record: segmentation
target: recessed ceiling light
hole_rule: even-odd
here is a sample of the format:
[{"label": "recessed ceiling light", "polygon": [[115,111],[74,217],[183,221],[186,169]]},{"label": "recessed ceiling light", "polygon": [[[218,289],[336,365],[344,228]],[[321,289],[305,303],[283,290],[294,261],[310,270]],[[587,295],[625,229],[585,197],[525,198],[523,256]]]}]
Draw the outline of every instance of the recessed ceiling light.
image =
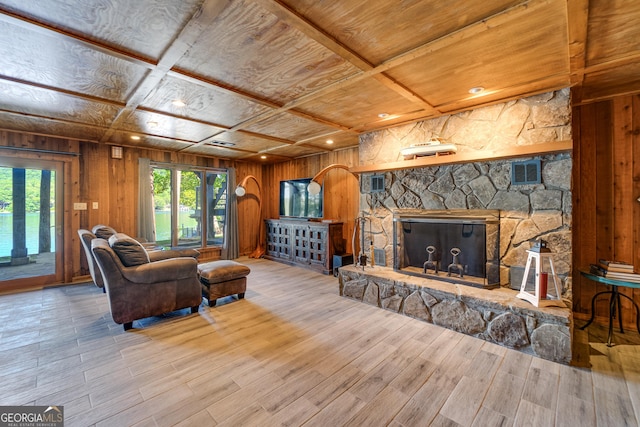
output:
[{"label": "recessed ceiling light", "polygon": [[186,103],[184,101],[177,99],[172,102],[172,103],[174,106],[179,107],[181,108],[186,106]]},{"label": "recessed ceiling light", "polygon": [[378,116],[380,118],[386,118],[390,115],[387,113],[379,113]]},{"label": "recessed ceiling light", "polygon": [[137,141],[141,139],[141,137],[136,135],[132,135],[131,138],[133,140]]},{"label": "recessed ceiling light", "polygon": [[327,139],[329,140],[326,140],[326,143],[330,145],[334,143],[335,142],[331,139]]},{"label": "recessed ceiling light", "polygon": [[482,92],[486,89],[485,88],[481,86],[476,86],[478,87],[473,87],[467,91],[472,94],[477,94]]},{"label": "recessed ceiling light", "polygon": [[265,159],[268,157],[265,155],[261,155],[260,158],[264,160]]}]

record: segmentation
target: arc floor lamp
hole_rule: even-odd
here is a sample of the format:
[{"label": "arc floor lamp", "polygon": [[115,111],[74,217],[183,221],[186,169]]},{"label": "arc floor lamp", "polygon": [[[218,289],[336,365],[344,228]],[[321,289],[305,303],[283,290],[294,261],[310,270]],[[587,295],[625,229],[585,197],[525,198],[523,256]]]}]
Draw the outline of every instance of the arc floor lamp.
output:
[{"label": "arc floor lamp", "polygon": [[348,166],[341,164],[331,164],[323,169],[314,176],[308,186],[308,190],[310,194],[315,195],[319,194],[321,190],[322,184],[324,180],[325,175],[331,170],[336,168],[343,169],[347,171],[353,175],[358,180],[358,175],[350,171]]},{"label": "arc floor lamp", "polygon": [[265,250],[262,244],[262,228],[263,224],[262,217],[262,208],[261,187],[259,182],[255,176],[251,175],[247,175],[235,189],[235,193],[237,197],[244,197],[247,193],[247,185],[249,180],[252,179],[255,183],[257,187],[257,192],[255,195],[258,201],[258,219],[259,223],[258,232],[257,242],[255,250],[249,254],[249,258],[262,258],[265,252]]}]

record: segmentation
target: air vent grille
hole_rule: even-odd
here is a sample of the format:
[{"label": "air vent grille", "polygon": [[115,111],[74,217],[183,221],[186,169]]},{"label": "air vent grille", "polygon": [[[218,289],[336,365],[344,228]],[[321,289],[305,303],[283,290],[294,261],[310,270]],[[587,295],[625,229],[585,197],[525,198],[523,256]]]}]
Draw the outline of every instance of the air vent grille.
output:
[{"label": "air vent grille", "polygon": [[538,159],[520,162],[512,162],[512,185],[538,184],[541,182],[540,171],[540,160]]},{"label": "air vent grille", "polygon": [[370,187],[372,193],[377,192],[383,192],[385,189],[385,179],[384,175],[373,175],[372,174],[370,183],[371,183]]}]

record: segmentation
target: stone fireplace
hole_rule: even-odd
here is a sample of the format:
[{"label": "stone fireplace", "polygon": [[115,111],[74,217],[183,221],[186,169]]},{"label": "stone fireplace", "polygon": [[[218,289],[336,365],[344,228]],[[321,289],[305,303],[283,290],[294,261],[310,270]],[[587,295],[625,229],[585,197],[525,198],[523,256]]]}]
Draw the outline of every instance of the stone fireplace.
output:
[{"label": "stone fireplace", "polygon": [[488,289],[500,287],[499,250],[499,210],[397,210],[393,216],[394,232],[393,236],[394,258],[394,269],[406,274],[426,277]]},{"label": "stone fireplace", "polygon": [[[361,190],[360,211],[372,221],[364,241],[372,241],[376,250],[385,252],[386,265],[362,268],[351,266],[341,267],[339,277],[341,295],[554,361],[568,364],[571,359],[572,316],[571,311],[571,243],[572,209],[571,178],[572,160],[570,152],[537,155],[533,160],[540,163],[540,181],[536,183],[516,183],[512,181],[512,160],[493,160],[459,163],[452,157],[452,162],[415,168],[384,170],[360,175]],[[360,135],[360,165],[379,165],[403,161],[398,156],[402,148],[438,137],[458,147],[458,154],[490,151],[499,152],[502,147],[571,140],[570,91],[566,89],[457,114]],[[553,253],[553,262],[562,286],[562,298],[567,304],[566,308],[538,308],[515,296],[527,258],[527,251],[538,238],[547,241]],[[477,234],[484,236],[484,258],[469,261],[466,256],[482,252],[482,238],[470,249],[446,240],[453,235],[463,240]],[[370,183],[373,175],[384,175],[384,189],[374,191]],[[433,261],[438,261],[438,274],[425,262],[429,260],[427,246],[434,246]],[[444,224],[439,231],[425,231],[425,225]],[[454,263],[451,251],[454,247],[461,250]],[[460,265],[448,276],[450,264]],[[418,235],[416,243],[406,241]],[[479,216],[482,224],[470,219]]]}]

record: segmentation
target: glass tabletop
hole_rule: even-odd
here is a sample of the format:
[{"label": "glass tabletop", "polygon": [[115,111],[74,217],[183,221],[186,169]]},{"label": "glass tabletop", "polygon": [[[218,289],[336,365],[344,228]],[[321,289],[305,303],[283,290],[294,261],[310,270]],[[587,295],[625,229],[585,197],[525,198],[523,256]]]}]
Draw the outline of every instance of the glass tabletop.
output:
[{"label": "glass tabletop", "polygon": [[633,288],[640,288],[640,282],[636,282],[619,279],[615,279],[602,276],[592,273],[590,271],[583,269],[579,269],[580,273],[587,278],[594,281],[609,285],[618,286],[628,287]]}]

